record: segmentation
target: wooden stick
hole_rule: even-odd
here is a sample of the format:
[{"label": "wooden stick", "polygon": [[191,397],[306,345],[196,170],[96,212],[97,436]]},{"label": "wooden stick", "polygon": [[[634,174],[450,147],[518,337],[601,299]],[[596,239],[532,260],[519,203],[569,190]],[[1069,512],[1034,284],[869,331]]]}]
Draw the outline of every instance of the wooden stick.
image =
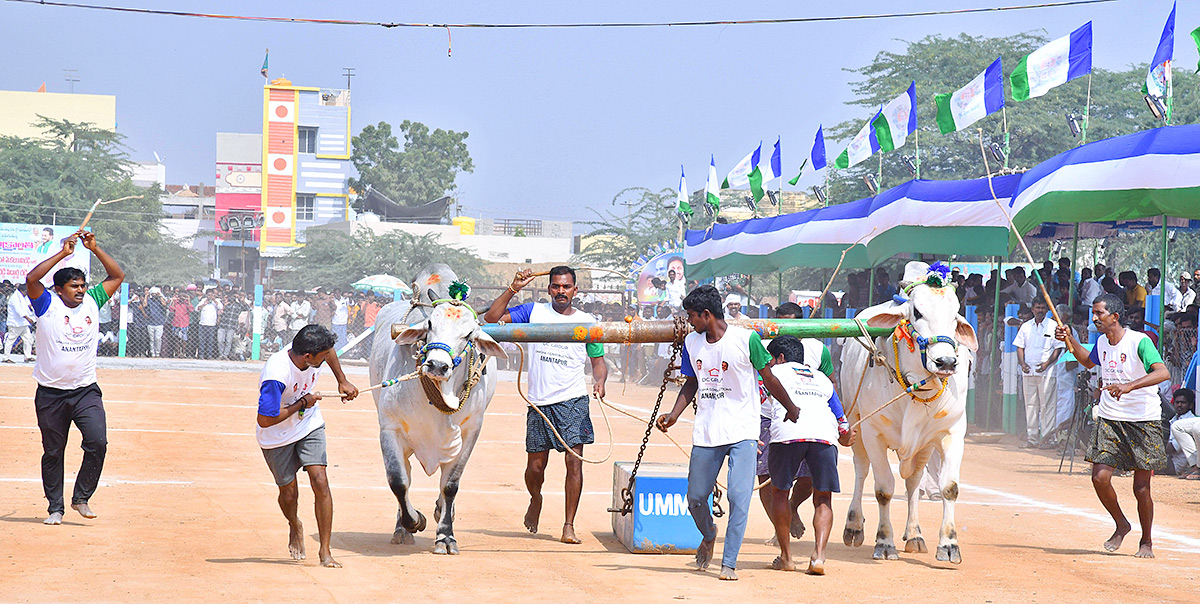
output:
[{"label": "wooden stick", "polygon": [[78,232],[83,230],[89,222],[98,206],[105,205],[121,201],[132,199],[142,199],[144,195],[137,195],[135,196],[128,196],[112,200],[104,201],[98,199],[93,205],[85,217],[80,226]]},{"label": "wooden stick", "polygon": [[[579,267],[575,270],[600,271],[607,272],[624,276],[628,273],[618,270],[593,267]],[[530,276],[535,277],[549,276],[550,271],[535,272]]]},{"label": "wooden stick", "polygon": [[910,394],[936,376],[931,375],[918,382],[913,384],[907,388],[901,393],[866,416],[852,424],[850,429],[853,431],[863,422],[877,414],[885,408],[905,396]]},{"label": "wooden stick", "polygon": [[[832,274],[826,286],[822,292],[810,316],[816,318],[816,314],[822,307],[826,296],[831,288],[833,282],[841,268],[847,253],[861,242],[865,238],[869,236],[875,232],[876,227],[873,227],[869,232],[861,237],[849,247],[845,248],[841,254],[839,261]],[[779,304],[784,303],[780,299]]]},{"label": "wooden stick", "polygon": [[[1004,215],[1010,227],[1011,231],[1016,237],[1030,265],[1037,266],[1023,238],[1015,226],[1012,218],[1007,209],[1001,204],[996,195],[992,183],[992,176],[986,152],[982,142],[982,129],[978,128],[979,143],[985,166],[990,191],[994,201]],[[1040,288],[1045,301],[1054,317],[1058,326],[1063,327],[1064,323],[1059,314],[1038,271],[1034,269],[1034,277]]]}]

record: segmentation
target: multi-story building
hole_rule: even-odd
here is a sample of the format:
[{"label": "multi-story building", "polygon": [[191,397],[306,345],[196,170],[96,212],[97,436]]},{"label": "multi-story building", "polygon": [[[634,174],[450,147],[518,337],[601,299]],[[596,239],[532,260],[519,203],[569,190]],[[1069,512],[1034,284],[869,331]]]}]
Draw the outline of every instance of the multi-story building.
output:
[{"label": "multi-story building", "polygon": [[260,253],[265,258],[277,258],[304,244],[304,230],[310,226],[349,219],[350,214],[348,180],[351,169],[350,94],[348,90],[293,86],[289,80],[276,79],[264,88],[264,119],[263,124],[261,206],[264,222],[259,242]]},{"label": "multi-story building", "polygon": [[33,125],[40,116],[77,123],[86,122],[107,130],[116,130],[116,97],[111,95],[76,94],[12,91],[0,91],[0,135],[28,138],[41,138],[45,133]]}]

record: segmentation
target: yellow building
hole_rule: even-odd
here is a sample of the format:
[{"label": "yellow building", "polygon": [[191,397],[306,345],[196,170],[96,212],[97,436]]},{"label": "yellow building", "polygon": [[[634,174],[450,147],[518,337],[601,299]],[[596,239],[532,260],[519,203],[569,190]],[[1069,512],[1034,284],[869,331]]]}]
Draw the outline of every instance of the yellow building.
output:
[{"label": "yellow building", "polygon": [[44,134],[32,125],[40,116],[80,123],[89,122],[103,129],[116,130],[116,97],[111,95],[74,94],[14,91],[0,91],[0,135],[28,138],[40,137]]}]

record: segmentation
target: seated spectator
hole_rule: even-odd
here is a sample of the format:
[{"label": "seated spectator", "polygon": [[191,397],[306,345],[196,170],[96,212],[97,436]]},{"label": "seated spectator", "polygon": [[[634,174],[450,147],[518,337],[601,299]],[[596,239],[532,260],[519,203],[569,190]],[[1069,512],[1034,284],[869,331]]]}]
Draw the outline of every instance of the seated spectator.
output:
[{"label": "seated spectator", "polygon": [[1200,462],[1197,458],[1197,446],[1200,442],[1200,419],[1195,414],[1195,392],[1187,388],[1179,388],[1171,398],[1175,414],[1170,420],[1170,437],[1168,443],[1168,451],[1170,463],[1180,478],[1192,480],[1200,480]]}]

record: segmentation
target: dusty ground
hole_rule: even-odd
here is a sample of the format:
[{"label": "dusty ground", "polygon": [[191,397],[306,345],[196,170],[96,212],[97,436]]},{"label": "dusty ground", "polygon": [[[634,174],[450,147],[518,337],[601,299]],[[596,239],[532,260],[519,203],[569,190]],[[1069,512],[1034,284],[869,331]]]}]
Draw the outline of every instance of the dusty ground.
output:
[{"label": "dusty ground", "polygon": [[[872,562],[870,544],[850,549],[839,543],[848,497],[836,495],[834,536],[825,578],[766,570],[777,551],[762,544],[771,534],[768,521],[755,501],[737,583],[717,582],[715,572],[689,570],[690,556],[628,554],[610,532],[611,464],[587,467],[582,509],[576,525],[584,544],[570,547],[554,540],[561,525],[561,457],[555,458],[540,535],[529,535],[520,524],[527,500],[522,481],[524,408],[511,383],[502,383],[459,495],[457,533],[462,552],[458,557],[433,556],[430,529],[412,547],[389,544],[397,505],[384,480],[372,399],[322,405],[328,423],[330,475],[335,501],[333,551],[345,569],[318,568],[311,492],[302,478],[301,513],[308,535],[309,560],[295,564],[286,555],[286,525],[275,503],[276,490],[252,435],[258,372],[147,369],[100,369],[109,421],[109,454],[101,487],[91,503],[101,517],[86,521],[69,509],[63,527],[42,526],[45,508],[38,476],[40,446],[32,404],[34,387],[29,366],[0,366],[0,601],[35,602],[79,601],[340,602],[397,601],[490,602],[526,599],[581,602],[693,600],[711,602],[848,600],[1004,602],[1186,601],[1200,593],[1200,484],[1156,477],[1156,560],[1135,560],[1136,528],[1119,554],[1104,554],[1099,547],[1111,530],[1084,474],[1056,474],[1057,457],[1001,445],[967,445],[958,515],[963,564],[936,563],[932,554],[902,556],[899,562]],[[628,418],[613,419],[617,444],[613,460],[632,460],[644,426]],[[653,404],[653,391],[609,386],[613,401],[646,409]],[[421,475],[415,483],[417,506],[431,516],[437,482]],[[922,503],[923,527],[932,548],[941,514],[940,504]],[[656,435],[647,459],[681,462],[682,455]],[[68,481],[79,464],[78,432],[73,432],[68,457]],[[1124,506],[1133,514],[1130,478],[1117,479]],[[594,410],[600,445],[589,449],[591,455],[604,456],[604,427]],[[848,492],[853,470],[843,455],[842,482]],[[877,515],[872,501],[866,507],[869,537]],[[811,536],[797,545],[798,556],[807,557]],[[903,511],[893,510],[896,531],[903,529]],[[361,368],[351,378],[366,386]],[[334,382],[326,375],[320,387],[330,389]]]}]

